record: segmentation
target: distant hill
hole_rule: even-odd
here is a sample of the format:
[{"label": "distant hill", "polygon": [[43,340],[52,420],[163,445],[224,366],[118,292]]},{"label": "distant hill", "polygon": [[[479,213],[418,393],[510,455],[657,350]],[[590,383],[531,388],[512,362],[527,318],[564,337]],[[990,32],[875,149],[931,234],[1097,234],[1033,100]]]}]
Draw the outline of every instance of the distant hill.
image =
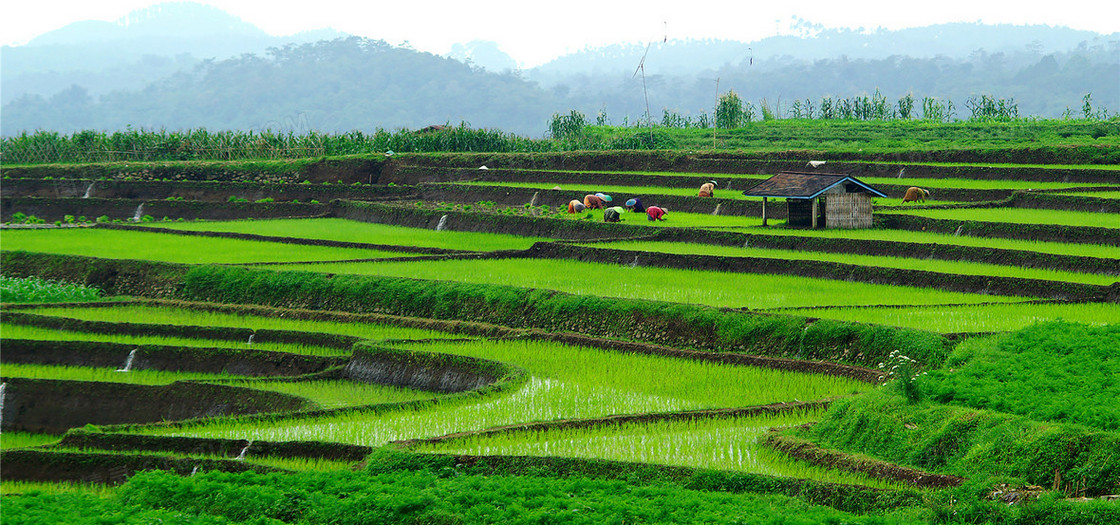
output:
[{"label": "distant hill", "polygon": [[85,21],[74,23],[34,38],[26,45],[30,47],[57,45],[85,44],[109,40],[140,40],[151,39],[158,44],[161,39],[189,39],[200,40],[208,38],[233,36],[248,37],[268,37],[264,31],[218,8],[201,4],[185,2],[173,2],[159,4],[132,12],[115,22],[97,21]]},{"label": "distant hill", "polygon": [[121,89],[140,89],[153,80],[191,69],[202,60],[228,58],[247,53],[264,53],[268,48],[293,43],[305,43],[342,37],[344,33],[326,29],[277,38],[246,22],[217,8],[194,3],[163,3],[134,12],[115,22],[97,21],[77,22],[39,36],[22,46],[3,46],[0,51],[3,68],[0,84],[1,104],[26,94],[50,96],[77,83],[94,96]]},{"label": "distant hill", "polygon": [[648,44],[629,43],[584,50],[523,72],[494,42],[476,41],[454,45],[446,58],[375,40],[348,36],[329,29],[277,38],[219,9],[192,3],[175,3],[135,12],[115,22],[80,22],[43,35],[24,46],[2,48],[2,134],[43,129],[69,132],[84,129],[112,130],[127,127],[291,130],[297,132],[413,128],[464,121],[472,125],[541,137],[551,115],[575,109],[613,124],[634,124],[645,115],[647,96],[652,120],[661,121],[664,113],[688,117],[709,116],[718,92],[734,90],[761,115],[761,107],[786,117],[795,102],[810,109],[824,97],[836,99],[879,93],[892,103],[906,95],[954,102],[954,117],[967,118],[967,99],[984,94],[1014,102],[1021,116],[1081,116],[1084,95],[1091,94],[1094,111],[1120,112],[1120,33],[1109,35],[1044,26],[993,26],[978,24],[947,24],[897,31],[827,30],[801,20],[794,35],[750,41],[697,40],[657,42],[648,47],[644,79],[633,74]]},{"label": "distant hill", "polygon": [[180,73],[152,83],[142,90],[120,91],[96,97],[78,85],[47,97],[25,95],[3,106],[2,134],[11,135],[23,130],[48,129],[66,132],[84,129],[121,129],[127,126],[151,128],[192,128],[289,131],[299,133],[317,130],[341,131],[410,128],[467,121],[474,127],[499,128],[540,135],[555,104],[542,90],[511,73],[497,74],[477,69],[456,60],[394,46],[381,41],[353,37],[274,49],[266,56],[246,55],[219,61],[205,61],[188,73]]},{"label": "distant hill", "polygon": [[[977,53],[1040,56],[1073,50],[1080,46],[1115,45],[1120,41],[1120,33],[1108,35],[1051,26],[986,25],[975,23],[953,23],[890,31],[865,31],[842,29],[825,30],[803,22],[799,36],[775,36],[753,41],[703,40],[671,40],[665,43],[655,41],[650,47],[645,66],[646,74],[683,76],[740,64],[781,58],[785,61],[811,61],[840,58],[874,60],[892,57],[967,59]],[[526,72],[528,78],[548,84],[573,75],[632,74],[646,50],[647,42],[598,47],[563,56]]]}]

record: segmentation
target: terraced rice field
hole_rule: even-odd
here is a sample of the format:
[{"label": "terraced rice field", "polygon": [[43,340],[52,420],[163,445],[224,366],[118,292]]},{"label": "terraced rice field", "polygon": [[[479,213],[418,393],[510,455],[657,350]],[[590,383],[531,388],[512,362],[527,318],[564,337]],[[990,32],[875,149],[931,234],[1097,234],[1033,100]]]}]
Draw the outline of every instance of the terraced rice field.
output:
[{"label": "terraced rice field", "polygon": [[[122,260],[120,281],[136,278],[127,260],[183,263],[182,282],[161,292],[179,299],[200,300],[228,285],[231,304],[263,297],[264,307],[181,301],[150,301],[24,308],[5,305],[2,339],[173,347],[185,353],[263,351],[338,360],[321,371],[262,378],[221,371],[129,370],[80,364],[3,363],[9,403],[29,380],[167,385],[212,385],[295,396],[305,408],[101,425],[90,433],[153,441],[155,449],[110,453],[203,458],[293,470],[338,471],[353,467],[355,461],[247,451],[283,443],[403,449],[409,453],[577,458],[799,478],[896,491],[909,488],[901,482],[805,462],[761,444],[772,430],[820,421],[832,401],[879,390],[894,371],[854,354],[906,343],[906,336],[931,341],[924,358],[943,361],[952,344],[939,334],[1006,332],[1057,318],[1101,326],[1120,323],[1120,307],[1115,299],[1120,247],[1100,244],[971,237],[879,228],[847,231],[761,227],[761,218],[670,211],[667,222],[649,223],[641,214],[624,214],[623,226],[650,226],[648,235],[694,236],[704,242],[661,241],[631,233],[569,229],[573,221],[601,223],[599,213],[532,215],[536,235],[520,235],[510,216],[524,217],[531,206],[471,206],[471,231],[414,227],[430,221],[430,211],[410,200],[394,204],[393,215],[403,224],[385,224],[332,217],[154,223],[133,229],[69,228],[3,231],[3,250]],[[723,233],[891,244],[913,243],[971,250],[1007,250],[1106,270],[1085,271],[1013,265],[996,252],[982,262],[920,256],[756,247],[728,245]],[[883,201],[876,212],[978,221],[1120,228],[1120,214],[1011,208],[893,209],[898,203]],[[928,286],[907,285],[893,276],[915,270],[988,281],[1027,279],[1094,293],[1073,303],[1024,293],[993,293],[994,285],[956,291],[936,279]],[[773,270],[663,268],[638,263],[670,256],[768,260],[773,267],[809,262],[843,269],[827,276],[783,275]],[[959,189],[1082,188],[1082,184],[998,180],[873,178],[865,182]],[[534,301],[551,301],[552,317],[587,323],[559,334],[485,324],[521,307],[529,318]],[[645,315],[695,339],[671,348],[627,335],[625,321]],[[348,299],[369,297],[362,314],[297,308],[332,285],[355,287]],[[644,185],[561,185],[565,190],[653,196],[693,196],[695,190]],[[725,334],[686,334],[693,323],[716,318],[728,323],[756,320],[729,344]],[[4,451],[55,443],[59,434],[4,429]],[[160,449],[177,440],[242,446],[240,458],[227,453],[191,454]],[[393,309],[420,296],[430,302],[429,318],[414,318]],[[273,236],[270,241],[179,235],[176,231]],[[474,184],[480,187],[552,188],[553,184],[515,181]],[[587,249],[577,256],[540,255],[540,246]],[[308,240],[399,247],[393,250],[308,244]],[[470,252],[419,257],[415,247]],[[759,176],[719,174],[740,186]],[[58,446],[58,453],[81,454],[98,448]],[[773,405],[774,413],[730,413]],[[663,311],[682,312],[678,318],[656,319]],[[732,359],[763,355],[754,365]],[[549,245],[567,234],[580,236],[566,243]],[[742,199],[739,187],[719,196]],[[801,369],[833,360],[825,370]],[[22,486],[4,480],[4,491]],[[171,232],[141,231],[154,226]]]}]

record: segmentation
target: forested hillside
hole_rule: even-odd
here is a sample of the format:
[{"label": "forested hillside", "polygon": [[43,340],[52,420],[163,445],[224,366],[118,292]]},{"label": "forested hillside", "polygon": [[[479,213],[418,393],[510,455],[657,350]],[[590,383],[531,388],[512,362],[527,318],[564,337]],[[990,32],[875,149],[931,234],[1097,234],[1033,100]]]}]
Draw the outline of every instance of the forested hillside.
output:
[{"label": "forested hillside", "polygon": [[[465,124],[477,128],[496,128],[537,138],[546,133],[551,115],[577,109],[602,124],[633,125],[645,120],[647,103],[653,122],[661,122],[665,113],[709,123],[718,94],[732,90],[757,110],[754,117],[810,116],[823,97],[837,99],[878,94],[893,102],[909,94],[915,100],[934,99],[951,110],[945,119],[969,119],[969,99],[987,96],[1013,103],[1018,117],[1085,117],[1085,96],[1091,95],[1090,110],[1096,118],[1111,116],[1120,109],[1120,41],[1095,40],[1066,51],[1043,54],[1037,49],[1013,53],[978,50],[966,58],[936,57],[835,58],[811,60],[793,56],[755,57],[749,54],[740,60],[698,72],[671,74],[652,66],[667,53],[653,48],[646,59],[650,66],[645,77],[601,63],[605,69],[564,75],[512,70],[493,72],[476,65],[376,40],[354,37],[299,45],[291,44],[262,53],[199,61],[192,69],[175,62],[153,63],[149,71],[175,71],[138,89],[122,89],[102,94],[82,84],[60,85],[52,95],[26,94],[4,104],[1,131],[6,136],[38,130],[69,132],[85,129],[110,130],[132,128],[273,130],[287,132],[416,129],[435,124]],[[131,70],[121,65],[114,74],[129,75]],[[641,54],[629,58],[635,64]]]}]

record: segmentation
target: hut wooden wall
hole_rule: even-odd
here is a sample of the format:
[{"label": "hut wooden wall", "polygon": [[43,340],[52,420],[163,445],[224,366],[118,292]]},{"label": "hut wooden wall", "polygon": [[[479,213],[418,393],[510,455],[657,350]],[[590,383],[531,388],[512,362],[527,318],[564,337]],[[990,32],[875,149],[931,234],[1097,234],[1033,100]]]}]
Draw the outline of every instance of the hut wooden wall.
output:
[{"label": "hut wooden wall", "polygon": [[[787,224],[791,226],[802,226],[807,227],[812,225],[812,199],[787,199],[788,209],[788,217]],[[818,206],[818,226],[823,225],[821,214],[823,210],[823,206]]]},{"label": "hut wooden wall", "polygon": [[870,228],[872,224],[872,201],[870,193],[839,193],[827,195],[825,199],[825,227],[830,228],[845,228],[849,229],[862,228]]}]

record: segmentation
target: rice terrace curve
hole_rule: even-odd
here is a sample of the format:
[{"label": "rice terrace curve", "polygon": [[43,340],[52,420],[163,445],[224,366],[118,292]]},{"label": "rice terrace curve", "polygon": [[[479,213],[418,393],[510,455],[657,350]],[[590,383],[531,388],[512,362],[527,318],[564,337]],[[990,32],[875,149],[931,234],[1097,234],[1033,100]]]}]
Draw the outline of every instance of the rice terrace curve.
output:
[{"label": "rice terrace curve", "polygon": [[[453,126],[352,142],[350,150],[307,158],[56,158],[12,162],[34,137],[3,140],[0,469],[5,521],[91,513],[208,523],[425,523],[559,522],[738,523],[1116,523],[1120,514],[1120,199],[1120,132],[1115,121],[1022,121],[1010,132],[998,123],[943,123],[928,146],[899,137],[902,122],[835,127],[792,119],[751,123],[728,134],[721,150],[686,130],[658,130],[673,148],[568,148],[558,139],[522,142]],[[643,129],[602,127],[618,143],[642,146]],[[495,140],[499,149],[457,147],[474,133]],[[597,194],[605,209],[569,209],[568,202]],[[751,188],[784,172],[802,186]],[[808,148],[802,140],[827,134],[829,147]],[[976,125],[996,139],[976,139]]]}]

